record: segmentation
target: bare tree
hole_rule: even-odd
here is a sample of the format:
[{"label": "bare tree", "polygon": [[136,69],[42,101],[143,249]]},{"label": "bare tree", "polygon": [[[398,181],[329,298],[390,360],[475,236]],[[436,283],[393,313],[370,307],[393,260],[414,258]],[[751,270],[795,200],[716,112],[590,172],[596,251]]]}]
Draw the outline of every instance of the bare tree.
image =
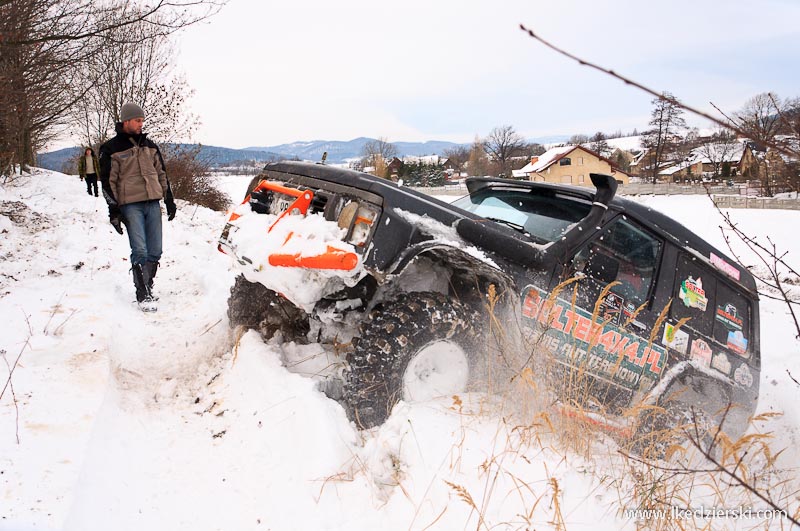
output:
[{"label": "bare tree", "polygon": [[384,160],[388,160],[397,155],[397,150],[396,146],[388,141],[388,138],[384,137],[380,137],[376,139],[366,142],[362,149],[362,156],[369,158],[379,154]]},{"label": "bare tree", "polygon": [[[158,1],[150,5],[122,0],[99,2],[88,0],[1,0],[0,5],[0,121],[0,153],[5,158],[10,155],[21,167],[34,164],[36,151],[66,125],[68,111],[81,99],[96,80],[79,84],[78,77],[87,60],[102,50],[112,31],[139,22],[147,24],[154,32],[167,35],[185,26],[206,18],[217,11],[222,4],[213,0],[184,0]],[[145,37],[133,31],[119,31],[113,39],[141,43]],[[74,90],[76,86],[85,90]]]},{"label": "bare tree", "polygon": [[484,176],[488,174],[489,162],[485,149],[484,144],[477,135],[470,149],[469,160],[467,164],[467,169],[470,176]]},{"label": "bare tree", "polygon": [[[192,92],[184,80],[172,74],[174,50],[169,38],[147,23],[141,21],[131,25],[111,31],[105,41],[105,45],[87,61],[80,73],[80,86],[89,85],[88,89],[80,89],[84,94],[71,109],[70,115],[78,130],[78,134],[85,145],[97,145],[106,140],[113,131],[122,103],[132,101],[141,105],[147,112],[147,128],[149,133],[161,142],[166,142],[189,138],[197,123],[197,118],[185,111],[186,101]],[[141,42],[133,43],[117,37],[117,33],[132,31],[143,38]]]},{"label": "bare tree", "polygon": [[485,151],[499,166],[499,172],[509,176],[511,165],[511,159],[525,154],[527,144],[523,138],[515,132],[513,126],[507,125],[499,127],[495,127],[483,141],[483,146]]},{"label": "bare tree", "polygon": [[527,152],[532,156],[538,156],[546,152],[545,147],[538,143],[530,143],[526,149]]},{"label": "bare tree", "polygon": [[223,211],[230,206],[230,198],[217,187],[210,173],[210,163],[200,155],[201,149],[200,145],[182,146],[172,144],[165,146],[164,154],[166,169],[174,195],[177,198],[218,211]]},{"label": "bare tree", "polygon": [[71,64],[81,58],[83,52],[76,46],[70,43],[60,47],[49,41],[33,46],[17,45],[16,41],[25,40],[41,32],[52,31],[52,27],[42,27],[41,18],[47,16],[51,7],[47,0],[10,0],[0,4],[0,107],[0,151],[9,153],[22,169],[34,163],[36,148],[44,143],[61,124],[58,119],[61,110],[68,105],[68,87],[74,76]]},{"label": "bare tree", "polygon": [[[697,151],[714,167],[714,177],[718,178],[726,173],[725,177],[730,176],[730,165],[732,157],[737,151],[740,145],[735,136],[732,132],[723,128],[718,128],[708,139],[701,144]],[[723,171],[727,164],[727,171]]]},{"label": "bare tree", "polygon": [[779,98],[774,97],[767,93],[763,93],[750,98],[744,105],[742,109],[733,114],[739,125],[749,133],[751,140],[763,147],[768,142],[772,141],[778,133],[780,126],[780,114],[782,107]]},{"label": "bare tree", "polygon": [[387,164],[391,159],[397,155],[397,150],[396,146],[388,141],[387,137],[378,137],[380,138],[368,141],[362,148],[362,165],[375,168],[375,174],[382,177],[387,177]]},{"label": "bare tree", "polygon": [[[50,42],[66,43],[78,42],[82,45],[110,31],[122,28],[138,22],[145,22],[159,29],[162,34],[169,34],[188,26],[207,19],[217,13],[227,0],[158,0],[152,3],[131,2],[123,0],[110,0],[103,2],[92,0],[1,0],[0,9],[14,11],[21,8],[29,11],[39,28],[49,31],[39,32],[15,33],[5,36],[2,43],[9,46],[35,46]],[[132,34],[126,40],[135,41],[139,38]],[[159,20],[154,20],[155,15],[159,15]]]},{"label": "bare tree", "polygon": [[458,146],[446,149],[443,154],[444,156],[457,172],[462,172],[466,164],[470,158],[470,149],[464,146]]},{"label": "bare tree", "polygon": [[572,145],[580,145],[589,142],[589,136],[584,134],[574,134],[568,139],[567,144]]}]

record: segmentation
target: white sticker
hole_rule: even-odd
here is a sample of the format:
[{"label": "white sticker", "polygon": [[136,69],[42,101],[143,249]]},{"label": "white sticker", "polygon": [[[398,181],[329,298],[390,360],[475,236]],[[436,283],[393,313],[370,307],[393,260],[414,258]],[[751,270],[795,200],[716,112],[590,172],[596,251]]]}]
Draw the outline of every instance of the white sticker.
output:
[{"label": "white sticker", "polygon": [[751,372],[749,368],[746,364],[743,364],[737,368],[734,373],[734,380],[741,385],[745,387],[751,387],[753,383],[753,377]]},{"label": "white sticker", "polygon": [[689,346],[689,334],[680,329],[676,329],[672,324],[666,324],[665,327],[662,339],[662,343],[666,346],[682,354],[686,354]]},{"label": "white sticker", "polygon": [[712,349],[704,339],[696,339],[692,342],[691,351],[691,358],[702,363],[706,367],[710,366],[712,354]]},{"label": "white sticker", "polygon": [[717,353],[712,359],[711,366],[715,369],[725,374],[725,375],[729,375],[731,370],[731,364],[727,356],[723,353]]}]

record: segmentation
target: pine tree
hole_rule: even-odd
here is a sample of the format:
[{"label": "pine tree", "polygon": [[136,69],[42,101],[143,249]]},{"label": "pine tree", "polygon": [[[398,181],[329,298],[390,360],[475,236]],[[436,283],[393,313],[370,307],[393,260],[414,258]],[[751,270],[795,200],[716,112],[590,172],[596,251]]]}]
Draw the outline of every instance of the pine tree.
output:
[{"label": "pine tree", "polygon": [[650,173],[653,183],[657,182],[659,172],[664,162],[669,160],[679,140],[678,132],[686,126],[683,116],[683,110],[676,104],[677,100],[669,92],[664,92],[661,97],[651,100],[654,106],[649,124],[652,128],[643,134],[642,143],[646,149],[650,150]]}]

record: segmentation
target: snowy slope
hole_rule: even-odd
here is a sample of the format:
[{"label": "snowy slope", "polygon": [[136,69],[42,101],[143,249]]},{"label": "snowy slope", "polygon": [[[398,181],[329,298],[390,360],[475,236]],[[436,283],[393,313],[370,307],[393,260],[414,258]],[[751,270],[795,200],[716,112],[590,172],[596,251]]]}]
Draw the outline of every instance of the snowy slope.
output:
[{"label": "snowy slope", "polygon": [[[155,288],[161,297],[157,314],[144,314],[135,309],[126,238],[112,231],[101,199],[87,196],[78,179],[45,171],[0,188],[4,213],[13,201],[18,214],[0,217],[0,349],[13,375],[0,403],[0,530],[191,530],[534,529],[636,529],[636,522],[621,513],[632,490],[612,441],[600,438],[579,454],[559,449],[547,423],[536,422],[498,397],[474,394],[420,404],[400,404],[386,424],[367,433],[354,430],[340,406],[317,390],[316,377],[343,362],[321,345],[265,344],[253,332],[235,339],[227,329],[226,300],[233,277],[227,258],[216,250],[216,240],[226,216],[179,202],[178,217],[164,226],[165,251]],[[764,367],[760,411],[782,411],[797,400],[798,390],[785,371],[800,377],[800,359],[784,308],[766,300],[762,308]],[[666,211],[721,246],[713,212],[698,198],[658,198],[644,199],[655,208]],[[798,257],[800,245],[783,226],[797,226],[798,213],[736,211],[745,227],[769,231],[776,242]],[[796,413],[789,411],[770,425],[788,451],[781,456],[781,466],[794,466],[799,458],[795,443],[800,423]],[[236,199],[250,178],[227,177],[221,184]]]}]

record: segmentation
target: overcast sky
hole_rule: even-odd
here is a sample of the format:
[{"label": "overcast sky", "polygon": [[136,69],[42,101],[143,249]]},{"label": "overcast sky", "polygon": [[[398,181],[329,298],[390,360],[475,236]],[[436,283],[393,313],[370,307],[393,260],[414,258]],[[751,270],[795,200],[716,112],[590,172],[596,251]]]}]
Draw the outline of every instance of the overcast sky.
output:
[{"label": "overcast sky", "polygon": [[659,90],[668,90],[689,104],[712,111],[709,100],[728,112],[738,109],[750,96],[769,90],[783,97],[800,95],[800,3],[796,0],[673,0],[664,2],[575,0],[408,0],[400,1],[352,0],[232,0],[206,24],[191,27],[179,35],[177,65],[195,91],[190,110],[199,115],[203,124],[193,140],[209,145],[243,148],[318,139],[347,140],[361,136],[388,137],[390,141],[450,140],[465,143],[499,125],[508,124],[527,137],[645,128],[649,119],[651,96],[557,55],[518,29],[521,22],[560,47]]}]

